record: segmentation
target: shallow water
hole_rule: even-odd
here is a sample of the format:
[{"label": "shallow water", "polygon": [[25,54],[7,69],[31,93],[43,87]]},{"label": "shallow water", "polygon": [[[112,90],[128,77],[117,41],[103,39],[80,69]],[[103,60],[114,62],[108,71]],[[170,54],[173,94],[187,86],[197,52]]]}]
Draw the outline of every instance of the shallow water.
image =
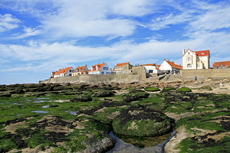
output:
[{"label": "shallow water", "polygon": [[77,115],[78,111],[65,111],[68,113],[72,115]]},{"label": "shallow water", "polygon": [[48,99],[51,99],[47,97],[42,97],[40,98],[34,98],[34,101],[32,102],[37,103],[49,102],[53,102],[52,101]]},{"label": "shallow water", "polygon": [[41,107],[43,108],[49,108],[49,105],[45,105],[43,106]]},{"label": "shallow water", "polygon": [[61,102],[59,103],[66,102],[70,102],[70,100],[54,100],[51,102]]},{"label": "shallow water", "polygon": [[39,113],[48,113],[48,111],[32,111],[30,112]]},{"label": "shallow water", "polygon": [[[165,144],[170,140],[172,136],[174,136],[176,132],[174,131],[175,132],[171,133],[161,136],[155,137],[143,137],[138,139],[137,137],[132,137],[124,139],[123,140],[117,137],[111,131],[109,134],[112,138],[116,140],[116,144],[115,144],[114,148],[107,152],[108,153],[125,153],[129,152],[134,153],[153,153],[151,152],[158,153],[163,153]],[[143,144],[141,145],[145,146],[145,148],[141,148],[136,146],[130,143]],[[129,143],[127,143],[128,141]]]}]

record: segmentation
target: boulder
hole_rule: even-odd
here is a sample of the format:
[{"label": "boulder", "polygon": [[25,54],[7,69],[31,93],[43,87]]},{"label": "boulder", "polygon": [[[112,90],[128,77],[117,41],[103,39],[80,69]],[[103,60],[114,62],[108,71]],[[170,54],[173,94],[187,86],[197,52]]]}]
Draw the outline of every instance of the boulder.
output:
[{"label": "boulder", "polygon": [[132,107],[131,108],[122,110],[120,115],[115,118],[114,119],[112,125],[115,133],[126,135],[135,136],[152,136],[150,137],[162,135],[172,131],[174,124],[174,120],[168,117],[164,114],[160,112],[154,111],[150,109]]},{"label": "boulder", "polygon": [[92,97],[88,95],[83,95],[85,96],[81,95],[83,96],[79,96],[70,100],[72,102],[81,102],[92,101]]}]

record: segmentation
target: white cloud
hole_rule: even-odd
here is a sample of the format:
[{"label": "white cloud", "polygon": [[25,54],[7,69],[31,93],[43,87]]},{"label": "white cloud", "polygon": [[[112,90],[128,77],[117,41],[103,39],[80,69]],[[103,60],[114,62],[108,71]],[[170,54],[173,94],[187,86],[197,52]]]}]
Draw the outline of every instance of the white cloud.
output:
[{"label": "white cloud", "polygon": [[[93,36],[105,37],[115,38],[121,36],[123,37],[131,35],[135,29],[138,23],[128,17],[139,17],[150,13],[153,9],[150,7],[152,2],[151,0],[125,0],[127,1],[119,0],[96,0],[98,1],[92,0],[77,1],[73,0],[58,0],[60,1],[49,0],[45,1],[35,0],[33,2],[26,0],[17,1],[9,0],[7,1],[3,0],[2,5],[11,9],[30,14],[38,18],[38,20],[41,24],[40,27],[43,28],[43,32],[50,37],[57,39],[62,38],[75,38]],[[17,38],[23,38],[29,36],[29,33],[27,33]]]},{"label": "white cloud", "polygon": [[189,21],[194,20],[195,16],[194,18],[193,14],[187,13],[186,12],[178,15],[169,14],[168,16],[163,17],[159,17],[156,19],[152,20],[152,22],[149,26],[151,30],[158,30],[166,28],[168,28],[171,26],[169,25],[174,25],[184,23]]},{"label": "white cloud", "polygon": [[35,35],[41,34],[41,30],[37,30],[36,28],[25,27],[25,25],[23,31],[25,32],[22,34],[17,34],[13,37],[10,39],[20,39],[32,36],[37,36]]},{"label": "white cloud", "polygon": [[197,16],[197,20],[191,22],[189,25],[188,29],[189,29],[192,31],[208,30],[211,31],[223,28],[229,28],[230,26],[230,6],[226,7],[218,7],[218,5],[215,9],[211,9],[209,10],[204,14]]},{"label": "white cloud", "polygon": [[[207,49],[211,51],[211,58],[213,55],[217,56],[220,54],[228,57],[230,56],[229,49],[229,44],[230,34],[223,33],[204,33],[198,37],[189,40],[177,41],[161,41],[151,40],[147,42],[137,44],[131,41],[125,41],[117,43],[107,47],[94,47],[75,46],[70,42],[58,43],[58,42],[50,44],[42,42],[30,41],[27,46],[19,45],[5,45],[1,44],[0,47],[1,48],[0,53],[5,58],[11,60],[11,62],[23,62],[30,63],[31,65],[30,71],[53,71],[59,68],[71,65],[76,67],[79,63],[83,63],[91,65],[87,63],[92,63],[92,61],[96,61],[107,62],[112,66],[116,63],[123,62],[130,62],[134,64],[139,62],[144,63],[149,62],[154,63],[161,64],[164,58],[180,62],[182,54],[182,49],[187,49],[189,48],[194,51]],[[23,68],[20,65],[18,69],[14,67],[9,68],[9,70],[19,70]],[[153,59],[158,61],[150,61]],[[10,67],[10,63],[5,63],[8,64]],[[28,68],[28,65],[24,66]]]},{"label": "white cloud", "polygon": [[11,14],[7,14],[1,15],[0,13],[0,32],[2,32],[17,28],[18,27],[18,23],[20,23],[20,20],[16,18],[14,18]]}]

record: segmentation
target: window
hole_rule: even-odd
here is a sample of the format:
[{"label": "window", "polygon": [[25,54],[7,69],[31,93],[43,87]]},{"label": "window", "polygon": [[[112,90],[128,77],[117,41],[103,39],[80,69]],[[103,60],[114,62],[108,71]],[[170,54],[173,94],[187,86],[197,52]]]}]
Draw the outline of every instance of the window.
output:
[{"label": "window", "polygon": [[104,72],[100,72],[103,74],[104,74]]},{"label": "window", "polygon": [[149,70],[149,73],[153,73],[153,70]]},{"label": "window", "polygon": [[191,57],[187,57],[187,60],[190,61],[191,59]]},{"label": "window", "polygon": [[108,67],[103,67],[103,70],[108,70]]},{"label": "window", "polygon": [[198,63],[197,66],[198,69],[200,67]]},{"label": "window", "polygon": [[188,55],[190,55],[190,52],[188,52]]},{"label": "window", "polygon": [[108,74],[108,72],[105,73]]},{"label": "window", "polygon": [[189,64],[188,63],[187,68],[191,68],[192,66],[193,65]]}]

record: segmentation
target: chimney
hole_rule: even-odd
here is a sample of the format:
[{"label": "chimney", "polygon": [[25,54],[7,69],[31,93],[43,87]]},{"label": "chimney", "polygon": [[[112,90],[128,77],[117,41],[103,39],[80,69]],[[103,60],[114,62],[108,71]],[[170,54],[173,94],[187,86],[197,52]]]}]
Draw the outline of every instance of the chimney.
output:
[{"label": "chimney", "polygon": [[183,55],[185,53],[185,49],[183,49]]}]

